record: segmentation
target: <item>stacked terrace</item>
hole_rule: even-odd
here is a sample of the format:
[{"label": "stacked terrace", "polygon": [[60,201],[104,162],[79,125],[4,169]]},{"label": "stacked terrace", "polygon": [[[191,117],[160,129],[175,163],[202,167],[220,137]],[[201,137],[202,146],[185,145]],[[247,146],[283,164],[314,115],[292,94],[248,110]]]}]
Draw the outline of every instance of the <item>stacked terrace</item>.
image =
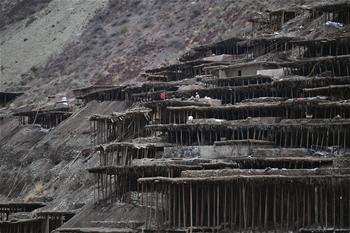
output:
[{"label": "stacked terrace", "polygon": [[254,12],[253,16],[252,17],[248,19],[248,21],[251,25],[251,30],[252,28],[251,34],[254,38],[258,35],[268,35],[281,30],[286,23],[287,23],[296,17],[303,13],[303,9],[299,8],[279,8],[281,9],[267,10],[264,12]]},{"label": "stacked terrace", "polygon": [[189,169],[200,169],[201,166],[194,165],[178,164],[174,163],[172,164],[158,163],[160,164],[144,165],[104,166],[88,169],[89,173],[94,174],[97,184],[97,189],[95,193],[95,200],[99,202],[104,201],[121,201],[129,203],[139,203],[140,201],[137,193],[140,193],[139,186],[137,180],[143,177],[154,177],[158,176],[171,177],[180,177],[181,171]]},{"label": "stacked terrace", "polygon": [[314,147],[319,148],[331,146],[336,146],[345,150],[350,147],[349,134],[350,119],[287,119],[283,120],[276,118],[252,118],[244,120],[229,121],[214,119],[204,119],[194,120],[185,124],[153,125],[145,126],[151,135],[159,135],[164,131],[167,137],[167,141],[171,143],[176,143],[182,145],[211,145],[218,141],[235,140],[244,140],[248,139],[269,141],[273,141],[275,146],[284,147],[294,147],[309,148]]},{"label": "stacked terrace", "polygon": [[304,92],[304,96],[312,97],[320,95],[327,96],[331,96],[335,99],[348,99],[350,95],[349,94],[350,88],[346,80],[350,73],[349,60],[350,56],[349,43],[349,37],[341,36],[343,37],[329,38],[306,41],[297,41],[293,42],[293,46],[299,46],[299,55],[301,59],[291,62],[280,63],[280,66],[283,67],[285,74],[290,75],[307,76],[344,77],[344,83],[330,84],[327,86],[323,85],[319,87],[305,87]]},{"label": "stacked terrace", "polygon": [[60,233],[137,233],[138,231],[133,229],[127,228],[117,228],[93,227],[90,227],[86,228],[61,228],[55,232]]},{"label": "stacked terrace", "polygon": [[139,179],[143,190],[152,190],[162,196],[160,203],[156,207],[155,216],[163,226],[173,229],[186,229],[204,231],[211,230],[215,232],[224,229],[230,229],[234,231],[259,231],[296,232],[301,228],[307,226],[311,227],[315,225],[349,228],[350,227],[348,198],[349,190],[349,175],[344,175],[342,171],[333,171],[331,175],[320,173],[316,175],[311,170],[301,173],[297,171],[284,174],[284,171],[279,171],[274,174],[251,174],[246,171],[238,175],[234,173],[224,176],[217,174],[213,176],[200,175],[194,177],[168,178],[160,177]]},{"label": "stacked terrace", "polygon": [[82,100],[86,103],[94,100],[101,101],[107,101],[124,100],[125,98],[122,92],[124,86],[102,86],[104,87],[96,86],[85,87],[87,88],[77,89],[72,92],[74,93],[76,98]]},{"label": "stacked terrace", "polygon": [[[45,207],[45,203],[29,202],[12,202],[8,203],[4,203],[0,204],[0,229],[2,233],[49,233],[54,230],[61,226],[71,218],[73,217],[74,213],[70,212],[44,211],[37,212],[39,208]],[[25,218],[22,216],[17,219],[16,214],[22,215],[27,213],[28,217]]]},{"label": "stacked terrace", "polygon": [[299,53],[298,52],[299,57],[306,58],[322,57],[337,56],[345,55],[350,54],[350,50],[349,45],[350,41],[350,37],[346,36],[340,36],[342,37],[327,38],[323,38],[311,40],[299,40],[291,41],[293,48],[297,48]]},{"label": "stacked terrace", "polygon": [[24,220],[8,221],[1,221],[0,224],[0,228],[2,233],[29,233],[27,232],[34,233],[47,233],[42,230],[42,226],[43,222],[39,219],[22,219]]},{"label": "stacked terrace", "polygon": [[[97,114],[90,117],[90,128],[93,156],[98,156],[98,164],[88,169],[96,181],[94,195],[96,204],[119,202],[136,205],[146,209],[147,219],[141,227],[122,228],[94,227],[60,229],[60,232],[259,232],[310,232],[317,230],[328,232],[341,232],[350,229],[350,172],[341,161],[347,161],[350,150],[350,94],[349,53],[348,38],[342,37],[329,39],[302,40],[288,37],[259,37],[246,40],[236,38],[194,48],[181,57],[179,63],[146,71],[142,76],[146,82],[120,86],[95,86],[74,91],[77,96],[85,101],[124,101],[130,108],[124,112],[120,112],[105,116]],[[270,27],[274,30],[279,30],[283,24],[296,16],[298,12],[291,10],[271,11]],[[293,55],[298,51],[298,57],[281,61],[280,52],[285,56]]]},{"label": "stacked terrace", "polygon": [[73,90],[73,94],[75,95],[77,99],[83,99],[84,97],[97,92],[111,89],[116,88],[119,86],[102,85],[93,85],[95,86],[91,86],[83,88],[75,89]]},{"label": "stacked terrace", "polygon": [[[162,96],[161,93],[168,93],[176,91],[180,89],[185,86],[185,87],[191,85],[196,85],[198,84],[196,80],[197,79],[184,79],[186,80],[175,81],[171,81],[167,82],[161,81],[146,82],[134,84],[135,85],[126,86],[123,90],[124,96],[126,103],[131,104],[133,103],[133,96],[137,94],[144,93],[159,93],[158,100],[162,99],[163,101],[166,97],[167,96]],[[150,100],[146,96],[145,99],[141,99],[142,102],[146,102]]]},{"label": "stacked terrace", "polygon": [[278,9],[269,12],[269,20],[268,25],[274,32],[277,31],[281,30],[283,25],[290,20],[296,17],[297,13],[297,11],[296,10],[288,9]]},{"label": "stacked terrace", "polygon": [[192,49],[184,54],[180,59],[180,61],[190,61],[195,60],[213,55],[213,54],[218,55],[230,54],[239,58],[242,53],[243,55],[245,51],[241,47],[237,46],[237,42],[242,41],[242,39],[240,38],[232,38],[225,40],[217,43],[200,46]]},{"label": "stacked terrace", "polygon": [[[171,232],[180,231],[218,232],[225,229],[237,231],[268,231],[285,232],[311,229],[316,225],[338,229],[350,227],[349,170],[335,168],[335,160],[349,152],[350,144],[350,108],[347,91],[329,90],[334,86],[349,86],[350,80],[348,76],[301,77],[283,76],[277,79],[271,76],[258,74],[262,70],[278,70],[286,64],[252,62],[204,67],[211,72],[209,76],[174,85],[178,88],[174,90],[163,88],[173,82],[167,82],[124,87],[122,92],[126,93],[128,101],[144,107],[108,116],[92,116],[94,141],[100,160],[99,166],[87,170],[96,178],[95,202],[125,202],[143,206],[150,210],[143,231],[156,232],[160,229]],[[321,156],[310,151],[317,151],[331,156]],[[72,229],[73,233],[87,229]]]},{"label": "stacked terrace", "polygon": [[245,48],[245,54],[247,58],[249,58],[253,59],[266,54],[269,53],[286,52],[291,49],[291,45],[289,42],[293,40],[295,38],[291,37],[261,37],[257,38],[253,38],[239,42],[238,41],[238,45],[244,48]]},{"label": "stacked terrace", "polygon": [[157,158],[161,158],[163,151],[164,153],[164,147],[169,147],[173,145],[169,143],[157,142],[144,142],[140,143],[136,142],[115,142],[108,144],[100,145],[96,147],[96,151],[98,151],[100,155],[100,165],[103,166],[124,165],[122,166],[131,165],[132,160],[138,159]]},{"label": "stacked terrace", "polygon": [[[320,90],[324,87],[349,84],[350,80],[348,76],[330,77],[282,77],[278,79],[270,76],[256,74],[261,70],[281,67],[276,63],[253,63],[253,74],[241,76],[229,70],[252,65],[242,64],[214,67],[210,66],[211,76],[197,79],[197,88],[182,88],[195,83],[183,83],[179,89],[167,91],[163,90],[143,92],[142,86],[125,88],[130,94],[133,103],[147,108],[146,112],[133,110],[117,115],[123,116],[122,125],[113,129],[113,124],[121,121],[111,116],[106,117],[92,116],[91,121],[100,122],[99,133],[104,139],[93,144],[109,143],[95,147],[101,160],[99,166],[87,170],[96,178],[95,199],[97,203],[106,202],[123,202],[136,204],[149,209],[147,219],[141,231],[148,232],[166,231],[171,232],[218,232],[225,229],[236,231],[270,231],[283,232],[313,229],[315,225],[340,229],[350,228],[349,170],[335,168],[335,160],[348,152],[350,147],[350,106],[343,95],[328,91],[325,96],[310,94],[310,90]],[[129,132],[143,132],[124,138],[115,136],[125,134],[126,125],[134,125]],[[141,125],[135,123],[138,115],[143,119]],[[72,232],[83,232],[87,229],[71,229]],[[321,156],[311,151],[317,151],[331,156]],[[132,122],[125,123],[128,113]]]},{"label": "stacked terrace", "polygon": [[60,227],[70,219],[76,214],[72,212],[54,211],[45,211],[41,212],[34,213],[33,218],[23,219],[13,219],[5,221],[1,221],[0,224],[1,233],[49,233]]},{"label": "stacked terrace", "polygon": [[[153,101],[160,100],[161,93],[165,93],[166,98],[170,99],[175,98],[181,98],[188,101],[198,93],[200,97],[209,97],[213,99],[219,100],[224,104],[235,104],[244,100],[265,97],[276,97],[293,98],[304,97],[304,88],[313,88],[322,87],[326,84],[331,85],[346,85],[350,83],[348,76],[344,77],[323,77],[312,79],[305,77],[294,77],[294,76],[276,80],[272,82],[265,77],[257,75],[252,76],[232,77],[216,79],[204,79],[202,85],[176,91],[170,91],[166,92],[162,91],[133,94],[133,102],[136,103],[145,100]],[[231,67],[224,67],[222,68],[216,68],[218,73],[230,72]],[[236,66],[232,68],[235,72],[240,66]],[[275,63],[273,67],[278,67]]]},{"label": "stacked terrace", "polygon": [[90,124],[91,140],[94,145],[107,143],[113,141],[121,141],[127,139],[131,139],[144,136],[144,126],[148,124],[150,119],[149,115],[152,110],[145,108],[136,108],[134,109],[129,109],[128,111],[120,113],[114,113],[110,115],[94,115],[90,117]]},{"label": "stacked terrace", "polygon": [[309,228],[303,228],[298,231],[301,233],[346,233],[350,231],[350,229],[337,229],[331,228],[325,229]]},{"label": "stacked terrace", "polygon": [[[110,86],[109,88],[105,87],[96,89],[94,86],[89,87],[75,90],[75,95],[77,99],[82,99],[86,103],[93,100],[100,101],[125,101],[128,105],[132,104],[133,95],[141,93],[155,92],[159,93],[175,91],[179,89],[180,87],[189,85],[196,84],[196,79],[186,79],[188,80],[172,81],[149,81],[141,83],[137,83],[129,85],[117,86]],[[82,92],[79,90],[85,90],[94,90],[90,92]],[[150,100],[146,97],[140,101],[147,101]],[[158,94],[158,99],[162,98]]]},{"label": "stacked terrace", "polygon": [[[326,98],[317,97],[319,98],[306,98],[284,99],[276,101],[267,102],[243,102],[238,104],[232,105],[208,106],[190,106],[168,107],[167,108],[169,116],[169,124],[185,124],[189,116],[193,116],[194,119],[202,119],[209,118],[229,120],[234,120],[245,119],[249,117],[257,118],[268,117],[277,117],[289,119],[298,119],[307,117],[309,115],[315,118],[324,119],[337,117],[338,115],[346,118],[350,118],[350,103],[342,101],[331,101]],[[261,101],[265,101],[267,99],[261,98]]]},{"label": "stacked terrace", "polygon": [[223,66],[207,67],[205,70],[207,73],[212,75],[215,77],[224,78],[228,77],[245,76],[252,76],[260,74],[259,71],[261,70],[278,69],[279,67],[276,63],[270,62],[247,62],[245,63],[237,63]]},{"label": "stacked terrace", "polygon": [[35,214],[36,219],[37,219],[42,222],[41,230],[42,228],[42,233],[49,233],[60,227],[65,223],[71,219],[75,214],[75,212],[69,211],[40,211]]},{"label": "stacked terrace", "polygon": [[24,212],[31,212],[36,209],[38,209],[45,206],[46,205],[42,203],[32,202],[12,202],[10,203],[1,203],[0,206],[0,220],[3,221],[7,221],[10,219],[10,215],[15,213]]},{"label": "stacked terrace", "polygon": [[221,105],[221,101],[217,100],[216,101],[212,100],[204,99],[195,100],[191,99],[185,100],[182,98],[171,98],[173,99],[157,100],[153,100],[141,103],[143,104],[141,105],[151,109],[152,109],[151,116],[152,122],[156,124],[161,123],[163,124],[168,123],[172,121],[172,117],[169,114],[170,112],[166,110],[170,107],[175,107],[194,106],[211,107],[209,106]]},{"label": "stacked terrace", "polygon": [[[262,37],[258,38],[252,38],[248,40],[233,38],[220,42],[195,48],[184,55],[180,63],[145,71],[143,76],[148,82],[134,85],[114,86],[95,86],[74,90],[77,99],[83,99],[86,103],[93,100],[104,101],[110,101],[121,100],[130,105],[134,102],[160,100],[165,100],[161,94],[166,92],[167,98],[172,97],[182,97],[180,92],[186,89],[202,89],[207,84],[200,82],[196,82],[197,78],[215,76],[219,69],[221,73],[220,77],[247,76],[256,76],[259,70],[274,69],[279,68],[279,64],[263,62],[245,62],[265,54],[282,52],[284,53],[291,50],[292,46],[289,42],[295,39],[290,37]],[[193,84],[196,87],[188,88],[182,88]],[[233,56],[234,55],[240,55],[240,58]],[[240,61],[238,64],[234,61]],[[244,79],[241,83],[244,84]]]},{"label": "stacked terrace", "polygon": [[[228,168],[237,167],[236,163],[230,162],[224,163],[211,161],[207,159],[178,159],[174,160],[170,159],[165,159],[164,155],[169,154],[173,147],[179,145],[163,142],[162,138],[156,137],[150,137],[146,138],[140,138],[119,142],[115,141],[111,143],[96,146],[95,151],[98,152],[100,166],[88,169],[88,172],[94,175],[97,185],[94,195],[95,199],[98,203],[103,202],[111,202],[120,201],[128,203],[140,203],[139,194],[141,191],[137,181],[139,178],[160,176],[171,177],[180,177],[182,171],[189,170],[199,170],[217,168]],[[179,153],[177,150],[173,150],[175,153]]]},{"label": "stacked terrace", "polygon": [[206,85],[207,86],[215,87],[232,86],[243,86],[253,84],[257,84],[270,83],[274,80],[269,76],[259,75],[254,75],[250,76],[239,76],[224,78],[216,79],[218,78],[205,78],[202,80]]},{"label": "stacked terrace", "polygon": [[349,24],[350,22],[350,5],[348,1],[342,1],[338,3],[321,4],[312,8],[311,10],[312,14],[311,15],[311,19],[315,19],[321,17],[324,21],[325,22],[329,21],[336,22],[344,24]]},{"label": "stacked terrace", "polygon": [[[175,64],[150,70],[147,70],[144,76],[145,77],[150,81],[178,81],[180,80],[192,78],[197,75],[201,75],[204,74],[203,67],[223,64],[227,64],[230,62],[220,61],[197,60],[193,60],[195,61],[189,61],[177,64]],[[163,79],[159,77],[164,76]]]},{"label": "stacked terrace", "polygon": [[299,60],[292,62],[287,62],[279,64],[284,68],[286,74],[290,75],[309,76],[323,75],[324,76],[350,76],[350,64],[349,66],[350,55],[344,55],[329,57],[319,57],[301,60]]},{"label": "stacked terrace", "polygon": [[[226,55],[225,59],[231,58],[231,61],[238,60],[251,59],[268,53],[279,52],[285,52],[290,49],[289,41],[294,39],[291,37],[256,37],[258,38],[242,39],[234,38],[230,39],[214,44],[203,46],[198,47],[191,50],[183,55],[180,59],[180,61],[187,61],[188,65],[191,62],[198,62],[197,58],[198,59],[202,59],[204,61],[210,61],[215,59],[215,56],[222,55]],[[155,69],[150,71],[156,71]]]},{"label": "stacked terrace", "polygon": [[228,65],[235,61],[239,61],[244,62],[269,53],[287,52],[291,49],[291,45],[289,42],[295,38],[290,37],[262,37],[258,38],[253,38],[246,40],[235,38],[230,39],[216,43],[195,48],[184,54],[180,59],[181,63],[171,65],[146,71],[144,75],[145,78],[150,81],[176,81],[184,79],[192,78],[198,75],[203,75],[208,74],[205,68],[212,67],[216,67],[222,65]]},{"label": "stacked terrace", "polygon": [[255,12],[254,16],[250,17],[248,20],[251,26],[251,32],[250,34],[254,37],[259,33],[269,31],[268,24],[269,26],[269,17],[266,15],[259,13],[261,12],[257,13]]},{"label": "stacked terrace", "polygon": [[72,114],[71,109],[69,106],[63,105],[61,106],[57,106],[53,107],[43,108],[28,110],[20,110],[13,114],[13,116],[17,117],[21,125],[34,124],[39,124],[44,128],[52,128],[57,126],[63,121],[70,117]]},{"label": "stacked terrace", "polygon": [[[114,154],[110,155],[108,164],[106,166],[106,157],[104,154],[100,154],[100,166],[88,169],[89,173],[93,174],[96,180],[97,188],[94,195],[97,202],[111,202],[120,201],[128,203],[133,203],[140,204],[141,200],[139,194],[141,192],[141,188],[138,184],[138,179],[146,177],[156,177],[160,176],[167,177],[180,177],[182,171],[191,170],[201,170],[229,168],[233,168],[238,166],[237,163],[231,162],[214,162],[207,159],[179,159],[175,160],[167,159],[156,159],[156,157],[149,160],[145,158],[141,159],[134,159],[127,162],[118,160],[120,158],[120,154]],[[163,144],[163,149],[170,149]],[[157,144],[158,148],[162,148],[160,144]]]}]

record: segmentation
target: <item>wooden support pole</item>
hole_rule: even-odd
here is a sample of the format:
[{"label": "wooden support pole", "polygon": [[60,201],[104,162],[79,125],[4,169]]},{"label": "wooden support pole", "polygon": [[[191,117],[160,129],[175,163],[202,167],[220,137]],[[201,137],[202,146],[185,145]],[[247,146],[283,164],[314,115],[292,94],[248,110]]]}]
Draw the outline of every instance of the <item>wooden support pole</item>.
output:
[{"label": "wooden support pole", "polygon": [[[190,232],[192,233],[193,223],[193,194],[192,187],[192,183],[190,183]],[[197,197],[196,199],[198,199]]]},{"label": "wooden support pole", "polygon": [[182,196],[183,212],[183,226],[186,227],[186,216],[187,218],[186,213],[187,215],[186,210],[186,206],[185,199],[186,201],[185,194],[185,184],[183,184],[182,187]]}]

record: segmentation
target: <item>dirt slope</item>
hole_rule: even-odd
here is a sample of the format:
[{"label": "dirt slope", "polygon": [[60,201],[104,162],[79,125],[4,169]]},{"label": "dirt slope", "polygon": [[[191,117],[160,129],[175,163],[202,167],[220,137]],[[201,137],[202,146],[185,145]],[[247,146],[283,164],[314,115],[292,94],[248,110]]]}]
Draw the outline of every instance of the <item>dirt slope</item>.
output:
[{"label": "dirt slope", "polygon": [[[61,53],[66,45],[78,39],[85,26],[94,15],[97,10],[103,7],[106,1],[102,0],[97,1],[91,0],[52,0],[46,7],[30,16],[19,21],[15,21],[0,32],[1,43],[0,44],[0,52],[1,73],[0,84],[2,88],[15,88],[15,84],[23,86],[29,85],[31,79],[28,79],[23,75],[29,71],[36,73],[37,67],[44,66],[50,58],[54,57]],[[21,15],[19,11],[11,12],[7,14]],[[23,9],[28,3],[24,4],[17,6],[17,8]]]}]

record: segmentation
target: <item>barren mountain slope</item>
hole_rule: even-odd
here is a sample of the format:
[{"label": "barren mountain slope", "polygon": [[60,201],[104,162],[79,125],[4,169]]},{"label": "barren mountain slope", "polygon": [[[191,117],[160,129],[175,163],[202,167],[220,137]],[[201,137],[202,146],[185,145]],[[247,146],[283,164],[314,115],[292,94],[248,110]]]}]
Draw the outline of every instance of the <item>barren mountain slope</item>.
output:
[{"label": "barren mountain slope", "polygon": [[58,55],[64,50],[65,46],[78,38],[86,25],[95,13],[96,10],[104,6],[105,0],[96,1],[88,0],[54,0],[46,7],[29,17],[22,20],[13,22],[11,25],[7,25],[5,29],[0,32],[1,41],[0,46],[1,76],[0,81],[1,89],[8,88],[18,88],[17,85],[24,86],[31,86],[30,80],[34,80],[38,77],[26,77],[24,74],[30,70],[35,73],[37,67],[44,66],[51,57]]}]

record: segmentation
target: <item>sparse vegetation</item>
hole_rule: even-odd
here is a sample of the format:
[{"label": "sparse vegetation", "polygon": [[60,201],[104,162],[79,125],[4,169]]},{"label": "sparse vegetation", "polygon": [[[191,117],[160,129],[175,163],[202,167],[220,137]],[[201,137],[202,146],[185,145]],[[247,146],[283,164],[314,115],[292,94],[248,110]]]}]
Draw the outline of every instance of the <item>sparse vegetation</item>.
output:
[{"label": "sparse vegetation", "polygon": [[128,32],[128,27],[127,26],[123,26],[121,30],[120,31],[121,34],[124,34]]},{"label": "sparse vegetation", "polygon": [[30,190],[27,195],[23,198],[25,202],[30,202],[34,200],[36,198],[44,193],[45,189],[45,188],[44,184],[40,181],[39,181],[35,183],[33,188],[31,192]]}]

